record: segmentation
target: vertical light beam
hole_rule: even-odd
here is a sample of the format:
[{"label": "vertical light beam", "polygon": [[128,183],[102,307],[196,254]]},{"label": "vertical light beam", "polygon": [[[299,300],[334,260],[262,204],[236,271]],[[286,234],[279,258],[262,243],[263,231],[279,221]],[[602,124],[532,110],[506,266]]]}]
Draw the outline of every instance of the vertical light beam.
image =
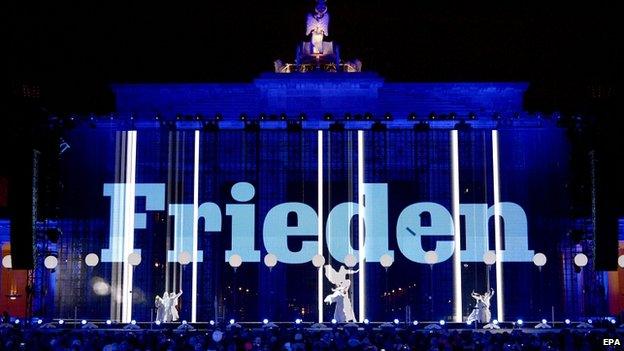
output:
[{"label": "vertical light beam", "polygon": [[502,255],[501,223],[500,222],[501,217],[500,198],[499,171],[499,153],[498,130],[492,130],[492,151],[493,183],[494,211],[495,248],[496,258],[496,283],[497,319],[504,322],[503,278]]},{"label": "vertical light beam", "polygon": [[[324,240],[323,235],[323,156],[323,131],[318,129],[317,148],[317,209],[318,215],[317,219],[318,241],[317,254],[323,256],[323,251]],[[318,322],[323,323],[323,266],[318,268],[317,289]]]},{"label": "vertical light beam", "polygon": [[359,307],[359,322],[362,323],[366,317],[365,290],[365,247],[364,242],[365,238],[364,225],[364,208],[365,204],[364,189],[364,130],[358,130],[358,201],[358,260],[359,276],[358,283],[359,289],[358,293]]},{"label": "vertical light beam", "polygon": [[461,261],[461,252],[460,217],[459,181],[458,130],[451,130],[451,148],[452,192],[452,210],[454,234],[454,243],[453,270],[454,292],[454,322],[462,322],[462,292]]},{"label": "vertical light beam", "polygon": [[122,309],[122,319],[124,323],[129,323],[132,318],[132,296],[133,274],[133,266],[128,263],[128,256],[134,251],[134,243],[135,191],[136,169],[136,147],[137,131],[127,131],[126,134],[127,141],[126,142],[125,188],[124,205],[123,258]]},{"label": "vertical light beam", "polygon": [[192,323],[196,323],[197,305],[197,272],[198,250],[198,214],[199,178],[199,161],[200,139],[200,133],[197,129],[195,132],[194,147],[194,167],[193,190],[193,231],[192,276],[192,286],[191,309],[191,319]]}]

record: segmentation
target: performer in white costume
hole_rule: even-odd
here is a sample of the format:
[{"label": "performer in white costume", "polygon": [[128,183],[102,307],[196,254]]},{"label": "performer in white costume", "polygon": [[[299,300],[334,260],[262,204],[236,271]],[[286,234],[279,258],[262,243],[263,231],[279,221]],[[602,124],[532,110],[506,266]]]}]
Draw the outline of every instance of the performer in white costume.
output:
[{"label": "performer in white costume", "polygon": [[169,297],[170,301],[171,301],[169,311],[171,317],[171,321],[175,321],[179,320],[179,316],[177,308],[178,300],[178,298],[182,295],[182,291],[181,291],[177,294],[175,294],[171,293]]},{"label": "performer in white costume", "polygon": [[491,319],[490,304],[491,297],[494,295],[494,291],[492,288],[491,290],[482,295],[478,294],[473,291],[471,295],[476,301],[475,307],[471,313],[468,317],[467,321],[472,322],[476,321],[480,323],[489,323]]},{"label": "performer in white costume", "polygon": [[164,313],[163,322],[173,322],[179,320],[179,315],[176,307],[178,303],[178,299],[182,294],[182,290],[177,294],[164,292],[162,300]]},{"label": "performer in white costume", "polygon": [[348,270],[343,266],[340,267],[339,271],[335,271],[330,265],[325,265],[325,274],[329,281],[333,283],[336,287],[332,289],[333,293],[327,296],[323,301],[329,304],[336,303],[334,314],[334,319],[338,322],[348,322],[355,321],[355,317],[350,299],[348,290],[349,290],[351,284],[350,280],[346,278],[346,274],[354,274],[359,271]]},{"label": "performer in white costume", "polygon": [[165,313],[165,309],[164,300],[160,296],[156,295],[155,300],[156,313],[156,317],[155,321],[164,322]]}]

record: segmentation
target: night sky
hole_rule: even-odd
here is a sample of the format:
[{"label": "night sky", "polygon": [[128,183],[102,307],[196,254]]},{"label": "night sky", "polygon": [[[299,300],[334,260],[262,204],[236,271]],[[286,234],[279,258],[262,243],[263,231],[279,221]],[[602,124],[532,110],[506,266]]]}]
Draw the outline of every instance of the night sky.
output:
[{"label": "night sky", "polygon": [[[145,1],[73,1],[13,2],[9,10],[9,76],[12,83],[30,82],[42,86],[42,98],[50,109],[62,111],[97,111],[109,109],[111,105],[106,87],[109,82],[208,81],[250,81],[259,74],[273,69],[273,61],[278,58],[292,62],[296,43],[304,39],[305,16],[314,6],[314,0],[291,0],[287,1],[172,1],[165,4]],[[571,3],[546,5],[521,2],[513,5],[502,2],[496,5],[467,2],[460,5],[437,1],[412,1],[399,3],[387,1],[328,0],[331,39],[341,45],[343,59],[361,58],[364,70],[377,72],[390,81],[530,81],[535,92],[553,104],[563,104],[570,96],[583,95],[592,84],[609,86],[621,72],[615,34],[616,12],[614,8],[587,2],[581,5]]]},{"label": "night sky", "polygon": [[[531,83],[525,101],[525,110],[547,112],[560,111],[569,118],[577,114],[595,117],[598,123],[571,131],[573,162],[579,165],[573,172],[585,186],[578,201],[586,206],[589,202],[589,155],[595,150],[604,167],[601,187],[606,194],[613,194],[605,208],[619,207],[619,213],[624,214],[622,174],[618,166],[624,155],[619,122],[616,83],[622,76],[621,37],[616,35],[616,25],[621,23],[621,12],[601,2],[500,1],[496,4],[465,1],[460,5],[445,1],[327,0],[331,18],[329,39],[341,45],[343,59],[362,59],[364,71],[375,71],[389,81],[527,81]],[[13,104],[9,106],[9,127],[0,131],[0,147],[4,149],[28,135],[28,121],[47,118],[49,114],[108,112],[114,110],[114,99],[107,85],[116,82],[250,82],[262,72],[272,71],[275,58],[293,62],[296,44],[305,39],[305,17],[314,7],[314,0],[262,1],[170,1],[165,4],[154,1],[62,1],[33,1],[11,0],[6,12],[8,35],[4,42],[8,83],[5,88]],[[40,87],[40,97],[33,103],[21,96],[23,85]]]}]

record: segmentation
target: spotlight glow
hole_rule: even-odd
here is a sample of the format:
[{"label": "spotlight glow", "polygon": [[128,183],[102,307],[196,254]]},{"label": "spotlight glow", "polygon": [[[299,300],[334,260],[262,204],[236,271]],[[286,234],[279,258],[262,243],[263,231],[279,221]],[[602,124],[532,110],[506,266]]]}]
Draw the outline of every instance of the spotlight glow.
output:
[{"label": "spotlight glow", "polygon": [[393,320],[394,324],[399,324],[399,320],[397,319],[395,319]]},{"label": "spotlight glow", "polygon": [[614,319],[610,319],[610,323],[612,324],[616,324],[616,320]]},{"label": "spotlight glow", "polygon": [[43,323],[43,320],[42,319],[38,319],[37,321],[37,325],[38,323],[39,325]]},{"label": "spotlight glow", "polygon": [[416,320],[414,320],[412,324],[415,326],[419,324],[420,323]]},{"label": "spotlight glow", "polygon": [[213,326],[215,325],[215,321],[214,320],[210,320],[209,323],[212,327]]},{"label": "spotlight glow", "polygon": [[82,325],[86,325],[87,323],[87,321],[83,319],[81,322]]},{"label": "spotlight glow", "polygon": [[183,325],[186,325],[187,323],[186,319],[185,321],[184,319],[182,322]]},{"label": "spotlight glow", "polygon": [[19,324],[20,323],[20,319],[16,319],[15,322],[15,324]]},{"label": "spotlight glow", "polygon": [[587,321],[590,325],[591,324],[593,323],[592,319],[588,319]]},{"label": "spotlight glow", "polygon": [[268,324],[269,320],[268,322],[268,319],[264,318],[266,319],[263,319],[262,323],[263,321],[263,324]]},{"label": "spotlight glow", "polygon": [[495,325],[498,325],[499,323],[497,319],[494,319],[492,323]]},{"label": "spotlight glow", "polygon": [[517,325],[523,325],[523,320],[522,319],[518,319],[517,321]]},{"label": "spotlight glow", "polygon": [[230,319],[229,323],[232,325],[233,324],[235,324],[235,319]]},{"label": "spotlight glow", "polygon": [[337,320],[336,319],[332,319],[331,322],[332,324],[336,324],[337,322]]},{"label": "spotlight glow", "polygon": [[444,324],[445,326],[445,320],[441,320],[440,319],[439,324],[443,326]]},{"label": "spotlight glow", "polygon": [[136,323],[136,320],[131,320],[131,324],[134,325],[136,325],[137,321]]},{"label": "spotlight glow", "polygon": [[60,319],[58,322],[59,325],[63,325],[64,324],[64,320]]},{"label": "spotlight glow", "polygon": [[160,319],[159,321],[158,319],[155,323],[156,325],[160,325],[161,323]]},{"label": "spotlight glow", "polygon": [[466,325],[469,325],[469,327],[472,323],[472,321],[468,321],[467,320]]},{"label": "spotlight glow", "polygon": [[542,324],[546,324],[547,322],[547,320],[546,319],[542,319],[541,322]]},{"label": "spotlight glow", "polygon": [[301,324],[302,320],[298,318],[295,320],[296,325],[297,324]]},{"label": "spotlight glow", "polygon": [[565,319],[565,321],[564,321],[566,325],[569,325],[571,323],[570,319]]},{"label": "spotlight glow", "polygon": [[365,324],[369,324],[369,321],[366,317],[363,322]]}]

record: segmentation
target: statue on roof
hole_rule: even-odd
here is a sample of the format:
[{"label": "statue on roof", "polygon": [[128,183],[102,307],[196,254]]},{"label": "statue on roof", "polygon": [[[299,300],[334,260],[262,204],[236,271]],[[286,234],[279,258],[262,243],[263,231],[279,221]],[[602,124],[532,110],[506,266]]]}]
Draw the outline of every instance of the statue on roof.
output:
[{"label": "statue on roof", "polygon": [[296,47],[296,53],[294,63],[285,63],[280,60],[274,60],[274,71],[277,73],[309,72],[313,71],[336,72],[361,72],[361,61],[357,60],[345,62],[341,61],[339,46],[330,41],[324,41],[329,34],[329,25],[330,17],[327,6],[326,0],[316,0],[316,5],[313,12],[307,15],[306,24],[306,35],[310,40],[302,42]]},{"label": "statue on roof", "polygon": [[317,4],[315,8],[315,14],[309,13],[307,17],[306,28],[306,35],[311,35],[312,54],[324,54],[323,45],[324,37],[329,35],[329,15],[327,12],[327,6],[324,0],[317,0]]}]

